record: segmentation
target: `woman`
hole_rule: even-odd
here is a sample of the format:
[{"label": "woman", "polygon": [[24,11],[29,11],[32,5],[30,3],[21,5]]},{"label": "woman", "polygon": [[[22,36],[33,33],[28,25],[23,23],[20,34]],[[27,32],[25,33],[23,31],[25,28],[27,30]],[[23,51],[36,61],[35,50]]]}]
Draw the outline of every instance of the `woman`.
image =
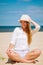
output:
[{"label": "woman", "polygon": [[[21,25],[21,27],[19,27],[15,28],[11,42],[8,49],[7,50],[7,54],[10,59],[14,61],[21,62],[31,63],[35,63],[36,62],[35,59],[39,57],[41,53],[42,52],[38,49],[35,49],[31,51],[30,50],[30,46],[32,41],[32,37],[38,30],[39,32],[40,27],[39,24],[38,24],[32,20],[31,19],[28,15],[22,15],[19,21]],[[33,30],[31,30],[30,23],[32,23],[35,27],[35,29]]]}]

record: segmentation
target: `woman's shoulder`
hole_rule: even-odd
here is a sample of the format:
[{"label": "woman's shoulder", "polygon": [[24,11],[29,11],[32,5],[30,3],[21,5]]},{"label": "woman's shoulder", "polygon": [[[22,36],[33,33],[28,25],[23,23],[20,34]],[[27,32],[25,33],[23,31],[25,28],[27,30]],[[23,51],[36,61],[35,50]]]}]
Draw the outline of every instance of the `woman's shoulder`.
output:
[{"label": "woman's shoulder", "polygon": [[20,27],[16,27],[14,30],[14,32],[18,32],[20,29]]},{"label": "woman's shoulder", "polygon": [[19,30],[20,28],[21,27],[16,27],[15,30]]}]

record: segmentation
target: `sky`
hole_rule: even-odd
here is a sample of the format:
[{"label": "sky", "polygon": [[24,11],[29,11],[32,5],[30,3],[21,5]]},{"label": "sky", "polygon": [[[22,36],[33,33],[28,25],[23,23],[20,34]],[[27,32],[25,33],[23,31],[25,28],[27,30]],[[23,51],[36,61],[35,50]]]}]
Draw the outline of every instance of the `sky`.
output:
[{"label": "sky", "polygon": [[30,16],[32,20],[33,20],[39,24],[39,25],[43,25],[43,0],[0,0],[0,26],[19,26],[20,24],[18,21],[23,14],[26,14]]}]

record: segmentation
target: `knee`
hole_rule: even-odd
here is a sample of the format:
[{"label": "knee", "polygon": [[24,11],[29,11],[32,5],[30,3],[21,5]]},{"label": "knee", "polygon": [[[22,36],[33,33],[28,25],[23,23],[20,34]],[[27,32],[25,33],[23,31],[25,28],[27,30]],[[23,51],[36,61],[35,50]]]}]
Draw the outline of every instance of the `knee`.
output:
[{"label": "knee", "polygon": [[35,53],[38,55],[42,54],[41,53],[41,50],[39,49],[35,49]]}]

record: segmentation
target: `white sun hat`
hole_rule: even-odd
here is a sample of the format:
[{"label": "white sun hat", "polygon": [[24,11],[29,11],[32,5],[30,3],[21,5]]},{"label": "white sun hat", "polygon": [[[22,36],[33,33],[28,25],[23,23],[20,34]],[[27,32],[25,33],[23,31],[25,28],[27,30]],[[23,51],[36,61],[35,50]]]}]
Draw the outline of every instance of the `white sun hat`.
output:
[{"label": "white sun hat", "polygon": [[17,21],[23,20],[28,22],[32,19],[27,15],[25,14],[21,16],[20,18],[21,19]]}]

